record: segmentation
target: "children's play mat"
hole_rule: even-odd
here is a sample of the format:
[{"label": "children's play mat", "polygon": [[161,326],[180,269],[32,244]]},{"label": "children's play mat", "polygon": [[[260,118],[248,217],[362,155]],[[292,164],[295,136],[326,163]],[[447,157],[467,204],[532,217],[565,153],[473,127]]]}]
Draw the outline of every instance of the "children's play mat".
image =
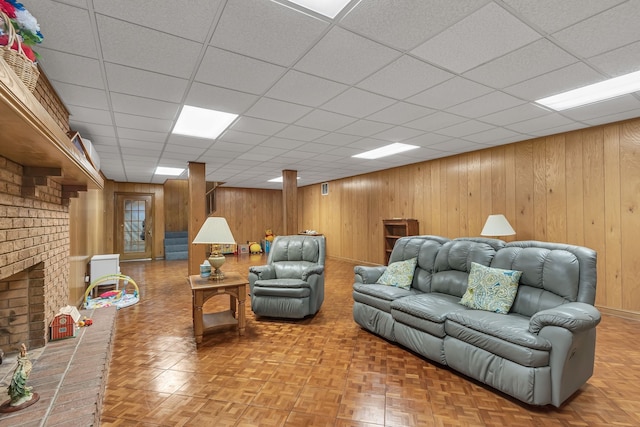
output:
[{"label": "children's play mat", "polygon": [[[117,274],[111,274],[99,278],[92,282],[85,292],[84,301],[84,308],[89,309],[100,308],[114,306],[118,309],[130,306],[136,304],[140,299],[139,289],[135,281],[128,276]],[[102,293],[97,297],[92,298],[91,293],[96,286],[106,286],[107,284],[116,288]]]}]

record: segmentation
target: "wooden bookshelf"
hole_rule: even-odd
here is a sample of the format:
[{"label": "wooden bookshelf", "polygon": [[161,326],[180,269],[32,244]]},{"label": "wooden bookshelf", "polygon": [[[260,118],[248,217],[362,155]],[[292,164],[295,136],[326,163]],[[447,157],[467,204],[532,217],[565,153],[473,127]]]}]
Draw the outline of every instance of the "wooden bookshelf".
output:
[{"label": "wooden bookshelf", "polygon": [[418,220],[414,219],[407,219],[395,218],[393,219],[383,219],[384,247],[385,254],[384,252],[385,265],[388,265],[391,253],[396,242],[399,238],[419,234],[419,227]]}]

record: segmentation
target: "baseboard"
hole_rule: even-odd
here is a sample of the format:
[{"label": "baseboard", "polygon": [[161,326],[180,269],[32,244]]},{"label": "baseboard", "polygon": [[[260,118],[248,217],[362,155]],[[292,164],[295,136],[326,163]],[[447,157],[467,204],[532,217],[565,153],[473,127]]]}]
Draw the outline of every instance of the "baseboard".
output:
[{"label": "baseboard", "polygon": [[353,263],[357,265],[379,266],[382,264],[373,263],[342,257],[331,256],[327,256],[326,258]]},{"label": "baseboard", "polygon": [[631,320],[640,321],[640,313],[636,312],[623,310],[612,308],[597,306],[596,307],[601,313]]}]

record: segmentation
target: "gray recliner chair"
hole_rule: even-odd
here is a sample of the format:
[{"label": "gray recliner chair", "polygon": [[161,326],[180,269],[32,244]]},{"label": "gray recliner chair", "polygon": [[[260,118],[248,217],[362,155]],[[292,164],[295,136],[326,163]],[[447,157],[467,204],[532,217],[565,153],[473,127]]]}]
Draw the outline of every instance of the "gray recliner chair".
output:
[{"label": "gray recliner chair", "polygon": [[277,236],[272,243],[268,257],[267,265],[249,267],[249,280],[252,310],[258,316],[299,319],[317,313],[322,305],[324,298],[324,273],[325,253],[326,249],[324,236],[290,235],[292,236]]}]

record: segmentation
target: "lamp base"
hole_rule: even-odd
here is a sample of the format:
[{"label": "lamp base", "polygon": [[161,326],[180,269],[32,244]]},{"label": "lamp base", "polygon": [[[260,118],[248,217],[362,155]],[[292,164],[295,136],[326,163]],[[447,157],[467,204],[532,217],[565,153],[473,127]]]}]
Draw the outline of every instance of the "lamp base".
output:
[{"label": "lamp base", "polygon": [[220,270],[221,266],[225,263],[226,259],[224,255],[220,254],[214,254],[212,253],[208,260],[211,265],[213,270],[209,276],[209,280],[222,280],[224,277],[224,273]]}]

